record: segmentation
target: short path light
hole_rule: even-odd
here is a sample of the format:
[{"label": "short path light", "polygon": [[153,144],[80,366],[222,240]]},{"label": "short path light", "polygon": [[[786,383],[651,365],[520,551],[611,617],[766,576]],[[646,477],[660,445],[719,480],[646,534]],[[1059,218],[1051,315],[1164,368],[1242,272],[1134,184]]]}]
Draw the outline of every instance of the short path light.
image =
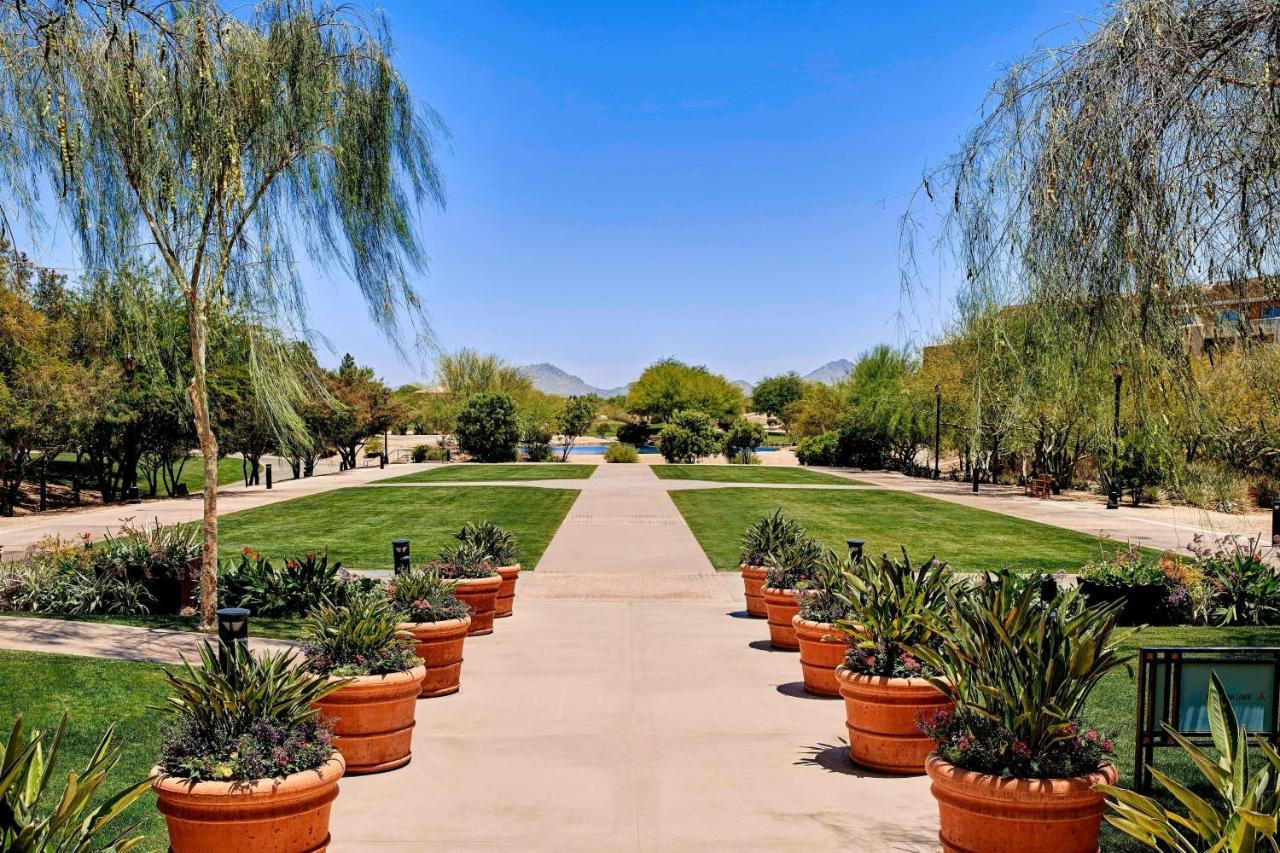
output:
[{"label": "short path light", "polygon": [[863,551],[865,543],[865,539],[855,538],[846,539],[851,559],[856,563],[861,561],[863,557]]},{"label": "short path light", "polygon": [[1273,545],[1280,545],[1280,499],[1272,502],[1272,512],[1271,537]]},{"label": "short path light", "polygon": [[410,539],[398,539],[392,541],[394,573],[398,575],[410,569]]},{"label": "short path light", "polygon": [[250,612],[247,608],[231,607],[217,610],[219,646],[219,661],[224,669],[228,666],[233,649],[238,646],[247,651],[249,632],[249,620]]},{"label": "short path light", "polygon": [[267,490],[271,490],[273,486],[272,465],[270,462],[265,465],[265,487]]}]

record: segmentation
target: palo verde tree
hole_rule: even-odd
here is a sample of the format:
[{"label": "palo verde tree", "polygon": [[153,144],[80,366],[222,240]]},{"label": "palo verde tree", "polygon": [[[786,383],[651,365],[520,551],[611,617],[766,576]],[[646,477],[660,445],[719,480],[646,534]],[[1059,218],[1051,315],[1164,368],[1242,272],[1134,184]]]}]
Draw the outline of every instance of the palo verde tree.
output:
[{"label": "palo verde tree", "polygon": [[[227,12],[214,0],[8,0],[0,4],[0,105],[6,121],[3,177],[13,204],[37,219],[43,210],[29,187],[47,183],[78,239],[84,267],[109,270],[142,256],[154,261],[187,303],[192,373],[186,381],[205,474],[201,624],[212,629],[216,599],[218,443],[211,424],[208,388],[209,315],[230,303],[254,312],[263,327],[305,325],[305,295],[295,261],[297,248],[328,267],[339,267],[355,281],[375,322],[391,334],[403,314],[425,331],[408,275],[425,260],[413,223],[414,206],[444,200],[433,148],[444,129],[435,114],[415,101],[393,65],[387,28],[342,5],[315,0],[264,0]],[[280,428],[301,428],[295,404],[306,395],[288,358],[293,349],[263,340],[253,345],[249,368]]]}]

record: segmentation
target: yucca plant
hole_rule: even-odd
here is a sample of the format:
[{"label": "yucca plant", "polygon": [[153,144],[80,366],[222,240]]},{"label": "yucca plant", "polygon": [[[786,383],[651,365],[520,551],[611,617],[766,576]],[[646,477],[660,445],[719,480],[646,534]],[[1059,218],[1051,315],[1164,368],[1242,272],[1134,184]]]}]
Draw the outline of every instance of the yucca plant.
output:
[{"label": "yucca plant", "polygon": [[412,635],[397,628],[406,616],[397,605],[383,593],[371,592],[354,594],[345,606],[323,605],[311,613],[304,625],[302,648],[306,657],[306,668],[316,674],[330,676],[382,675],[409,670],[421,662],[415,655]]},{"label": "yucca plant", "polygon": [[184,659],[179,670],[165,670],[165,676],[173,692],[162,709],[169,711],[160,763],[163,772],[194,781],[211,780],[244,781],[282,776],[320,766],[334,753],[329,744],[330,734],[313,705],[347,682],[318,678],[298,665],[295,652],[255,655],[239,644],[228,647],[225,663],[219,661],[210,643],[201,646],[199,668]]},{"label": "yucca plant", "polygon": [[1276,837],[1280,811],[1280,754],[1261,736],[1255,741],[1266,760],[1256,771],[1250,769],[1248,732],[1238,721],[1223,684],[1214,671],[1208,696],[1208,717],[1217,760],[1166,724],[1165,729],[1191,759],[1215,796],[1211,799],[1203,798],[1156,769],[1149,768],[1155,779],[1185,808],[1185,813],[1170,812],[1152,799],[1121,787],[1100,785],[1096,788],[1109,796],[1108,804],[1115,813],[1106,815],[1107,822],[1150,848],[1181,853],[1196,853],[1207,850],[1224,853],[1253,853],[1256,849],[1280,850]]},{"label": "yucca plant", "polygon": [[935,672],[928,679],[955,703],[955,714],[928,730],[939,739],[942,757],[962,768],[1011,777],[1067,777],[1095,771],[1108,757],[1110,741],[1081,722],[1086,701],[1103,676],[1129,660],[1116,648],[1132,631],[1113,637],[1121,602],[1091,608],[1076,588],[1063,589],[1047,602],[1041,598],[1041,584],[1029,583],[1008,571],[1000,571],[968,589],[946,583],[946,609],[923,620],[938,639],[938,644],[912,643],[911,653]]},{"label": "yucca plant", "polygon": [[829,558],[830,551],[816,541],[805,536],[796,541],[784,544],[766,558],[766,586],[777,589],[808,589],[817,577],[820,565]]},{"label": "yucca plant", "polygon": [[932,557],[914,566],[904,547],[900,561],[883,554],[880,558],[867,557],[860,561],[848,561],[843,580],[848,589],[849,616],[837,624],[849,637],[850,649],[846,657],[846,666],[853,671],[873,675],[900,677],[921,677],[929,671],[913,650],[936,645],[940,633],[946,629],[949,589],[954,585],[954,575],[947,564]]},{"label": "yucca plant", "polygon": [[497,566],[514,566],[519,560],[515,538],[510,532],[490,521],[477,522],[469,522],[453,536],[461,543],[474,546],[476,550],[481,551],[488,555],[490,564]]},{"label": "yucca plant", "polygon": [[149,779],[144,779],[113,794],[91,809],[90,802],[98,798],[122,754],[114,744],[115,724],[110,725],[82,771],[68,774],[62,794],[56,795],[51,782],[69,719],[64,713],[51,741],[46,730],[33,730],[28,737],[21,714],[15,722],[6,743],[0,746],[0,850],[39,853],[86,853],[91,850],[123,853],[139,845],[145,837],[135,834],[137,822],[120,829],[111,825],[148,789]]},{"label": "yucca plant", "polygon": [[436,569],[444,577],[456,580],[464,579],[487,578],[495,575],[493,558],[485,548],[473,542],[462,541],[452,548],[444,548],[439,552],[438,561],[428,566]]},{"label": "yucca plant", "polygon": [[456,582],[446,579],[434,567],[426,566],[405,572],[397,576],[385,589],[397,608],[407,614],[407,621],[418,623],[437,622],[463,618],[471,612],[469,606],[455,597]]},{"label": "yucca plant", "polygon": [[852,601],[856,594],[848,578],[854,566],[852,558],[846,554],[838,554],[828,551],[816,566],[814,577],[806,586],[813,594],[803,597],[800,603],[800,614],[802,618],[813,622],[834,624],[850,620],[852,616]]},{"label": "yucca plant", "polygon": [[744,565],[753,566],[765,566],[769,557],[779,552],[785,547],[796,544],[807,537],[805,532],[799,523],[783,514],[780,507],[771,514],[760,518],[746,529],[741,539],[739,562]]}]

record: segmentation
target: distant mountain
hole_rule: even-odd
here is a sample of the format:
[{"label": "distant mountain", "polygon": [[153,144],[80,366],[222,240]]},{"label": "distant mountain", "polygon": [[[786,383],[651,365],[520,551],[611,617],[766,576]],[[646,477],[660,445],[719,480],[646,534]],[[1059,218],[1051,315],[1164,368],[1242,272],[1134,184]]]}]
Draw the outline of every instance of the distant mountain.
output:
[{"label": "distant mountain", "polygon": [[532,380],[535,388],[545,393],[566,396],[580,396],[588,394],[596,394],[602,397],[608,397],[625,394],[629,386],[608,389],[592,386],[579,377],[571,374],[550,363],[541,363],[523,366],[519,369]]},{"label": "distant mountain", "polygon": [[732,384],[735,385],[741,389],[745,395],[749,396],[752,392],[754,388],[753,384],[744,380],[732,380]]},{"label": "distant mountain", "polygon": [[839,359],[828,362],[803,377],[806,381],[813,381],[828,384],[832,384],[844,378],[854,367],[853,363],[846,359]]}]

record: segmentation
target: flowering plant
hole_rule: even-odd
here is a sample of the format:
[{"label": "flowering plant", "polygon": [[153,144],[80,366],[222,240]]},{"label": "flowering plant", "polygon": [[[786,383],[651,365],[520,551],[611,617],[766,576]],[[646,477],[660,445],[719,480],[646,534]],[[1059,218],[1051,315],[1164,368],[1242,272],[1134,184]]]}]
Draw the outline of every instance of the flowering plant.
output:
[{"label": "flowering plant", "polygon": [[417,623],[431,623],[463,618],[470,614],[470,607],[453,595],[456,584],[446,579],[433,567],[427,566],[400,574],[385,587],[385,593],[400,610],[407,612],[409,621]]},{"label": "flowering plant", "polygon": [[384,675],[409,670],[422,662],[415,654],[411,635],[398,629],[401,614],[392,601],[383,594],[374,592],[354,595],[346,606],[338,607],[327,604],[312,613],[306,622],[302,646],[306,659],[306,669],[316,674],[330,676]]},{"label": "flowering plant", "polygon": [[438,560],[423,567],[437,571],[442,577],[453,580],[488,578],[496,575],[490,556],[484,548],[470,542],[460,542],[457,546],[440,551]]},{"label": "flowering plant", "polygon": [[848,618],[837,625],[849,636],[850,646],[844,665],[853,671],[870,675],[911,678],[937,674],[936,668],[916,652],[916,648],[936,648],[939,631],[945,622],[948,587],[952,585],[952,573],[947,564],[932,558],[914,567],[904,548],[901,562],[884,555],[878,559],[868,558],[854,565],[844,574],[851,592]]},{"label": "flowering plant", "polygon": [[944,711],[920,723],[921,731],[938,742],[937,752],[942,759],[965,769],[1004,777],[1023,778],[1049,777],[1068,778],[1091,773],[1110,761],[1114,751],[1114,742],[1095,728],[1069,724],[1063,729],[1063,736],[1035,754],[1028,743],[1000,724],[987,718]]}]

